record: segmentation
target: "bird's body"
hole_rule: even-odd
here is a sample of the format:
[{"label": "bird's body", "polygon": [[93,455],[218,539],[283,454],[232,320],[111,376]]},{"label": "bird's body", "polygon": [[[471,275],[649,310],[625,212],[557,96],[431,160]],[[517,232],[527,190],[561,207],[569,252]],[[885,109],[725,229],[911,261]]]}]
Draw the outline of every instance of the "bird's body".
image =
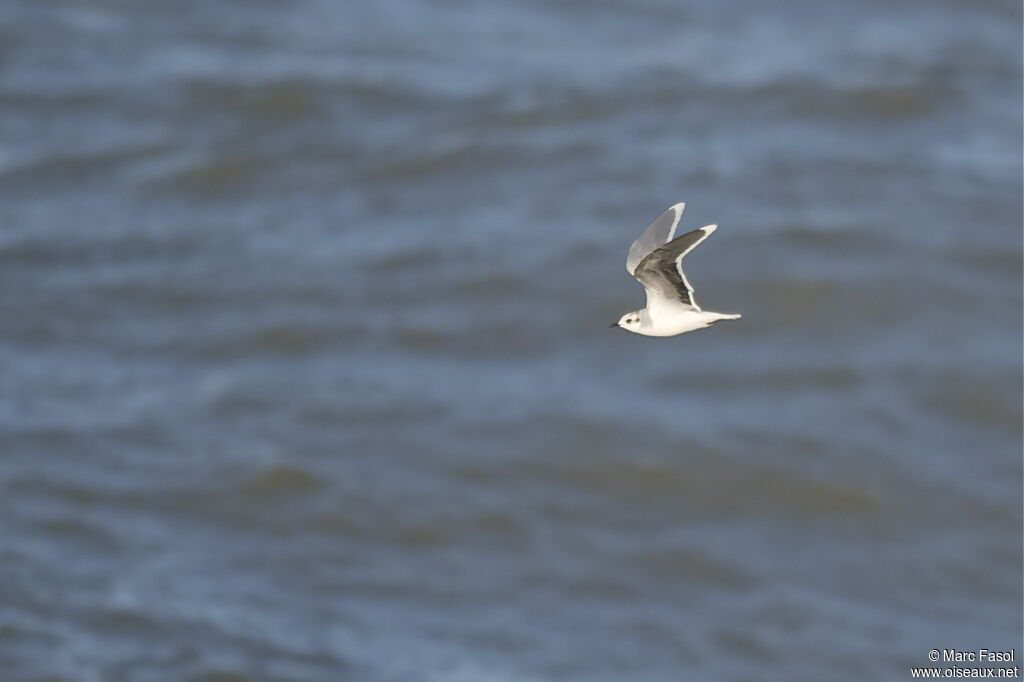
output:
[{"label": "bird's body", "polygon": [[644,286],[647,296],[647,305],[644,309],[625,314],[614,325],[645,336],[672,336],[707,327],[721,320],[740,319],[739,314],[726,314],[702,310],[695,301],[692,288],[686,278],[681,265],[682,258],[714,231],[717,226],[709,225],[689,232],[677,238],[673,238],[685,205],[681,203],[671,207],[651,223],[631,246],[626,264],[627,270]]},{"label": "bird's body", "polygon": [[652,312],[646,308],[633,314],[639,314],[642,322],[638,328],[632,328],[619,324],[630,331],[646,336],[665,337],[673,336],[708,327],[718,321],[737,319],[742,316],[735,314],[725,314],[709,311],[696,311],[674,308]]}]

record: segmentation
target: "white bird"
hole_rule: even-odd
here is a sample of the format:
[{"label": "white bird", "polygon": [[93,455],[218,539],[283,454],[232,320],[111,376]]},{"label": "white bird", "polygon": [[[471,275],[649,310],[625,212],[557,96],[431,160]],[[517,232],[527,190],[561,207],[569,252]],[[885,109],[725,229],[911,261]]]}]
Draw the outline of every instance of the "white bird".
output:
[{"label": "white bird", "polygon": [[668,209],[651,223],[631,246],[626,261],[626,269],[645,287],[647,299],[646,309],[626,313],[613,325],[641,335],[668,337],[707,327],[721,320],[739,319],[741,315],[704,311],[696,303],[691,286],[682,269],[682,259],[716,229],[717,225],[704,226],[673,239],[685,205],[680,202]]}]

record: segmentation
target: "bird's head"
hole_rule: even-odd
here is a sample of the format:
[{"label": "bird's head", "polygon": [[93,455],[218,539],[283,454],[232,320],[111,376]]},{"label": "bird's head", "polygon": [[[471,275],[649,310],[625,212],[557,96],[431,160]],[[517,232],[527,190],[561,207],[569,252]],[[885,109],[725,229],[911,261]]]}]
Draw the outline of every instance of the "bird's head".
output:
[{"label": "bird's head", "polygon": [[636,333],[641,327],[641,319],[639,310],[624,314],[616,323],[612,323],[611,327],[619,327]]}]

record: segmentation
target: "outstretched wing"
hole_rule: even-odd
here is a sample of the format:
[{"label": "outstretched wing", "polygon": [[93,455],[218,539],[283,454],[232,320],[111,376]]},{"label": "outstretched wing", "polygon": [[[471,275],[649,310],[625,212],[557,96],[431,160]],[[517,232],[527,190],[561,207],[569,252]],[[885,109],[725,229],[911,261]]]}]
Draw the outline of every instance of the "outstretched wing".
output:
[{"label": "outstretched wing", "polygon": [[647,290],[648,308],[657,299],[664,301],[676,301],[700,311],[693,295],[693,290],[683,273],[682,258],[705,239],[716,229],[717,225],[709,225],[689,232],[652,251],[637,265],[634,276]]},{"label": "outstretched wing", "polygon": [[656,249],[664,245],[672,239],[681,217],[685,203],[679,203],[672,206],[659,216],[647,226],[642,234],[634,241],[629,250],[626,263],[626,268],[630,275],[634,275],[637,268],[643,259]]}]

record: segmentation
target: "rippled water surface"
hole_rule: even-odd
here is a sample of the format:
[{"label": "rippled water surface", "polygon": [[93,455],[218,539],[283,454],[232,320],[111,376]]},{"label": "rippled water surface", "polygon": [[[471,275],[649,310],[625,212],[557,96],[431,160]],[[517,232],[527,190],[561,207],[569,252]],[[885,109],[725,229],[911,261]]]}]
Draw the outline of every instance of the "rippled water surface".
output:
[{"label": "rippled water surface", "polygon": [[[1011,1],[717,3],[710,0],[504,3],[449,0],[355,3],[324,0],[137,3],[118,0],[16,0],[0,5],[0,673],[3,680],[482,682],[669,680],[901,680],[934,649],[1021,648],[1021,581],[1021,8]],[[687,262],[701,304],[744,318],[673,339],[648,339],[606,327],[644,298],[622,267],[628,245],[652,216],[685,199],[684,229],[714,222],[721,227]]]}]

